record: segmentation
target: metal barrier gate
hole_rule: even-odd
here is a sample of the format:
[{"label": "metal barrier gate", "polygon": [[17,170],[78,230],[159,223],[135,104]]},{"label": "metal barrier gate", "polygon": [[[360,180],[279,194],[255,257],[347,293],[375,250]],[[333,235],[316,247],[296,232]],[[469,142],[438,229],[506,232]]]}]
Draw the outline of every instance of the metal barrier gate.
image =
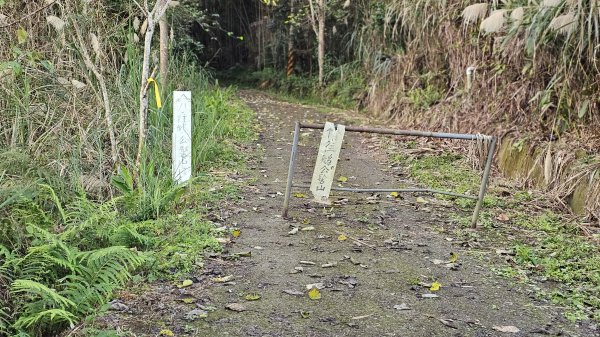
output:
[{"label": "metal barrier gate", "polygon": [[[476,141],[484,140],[489,142],[487,156],[478,196],[477,197],[469,195],[426,188],[416,189],[387,189],[369,188],[365,189],[355,188],[347,188],[331,187],[331,191],[343,191],[363,193],[388,192],[410,192],[440,194],[476,200],[478,200],[473,213],[471,225],[476,228],[479,215],[481,210],[489,179],[490,171],[497,141],[496,137],[484,135],[448,133],[429,132],[380,128],[345,126],[345,132],[371,133],[392,135],[450,139],[458,139]],[[283,210],[283,217],[288,218],[289,204],[292,188],[306,188],[309,186],[297,185],[293,185],[293,179],[296,163],[296,159],[298,148],[300,129],[324,129],[325,124],[320,124],[296,122],[290,160]]]}]

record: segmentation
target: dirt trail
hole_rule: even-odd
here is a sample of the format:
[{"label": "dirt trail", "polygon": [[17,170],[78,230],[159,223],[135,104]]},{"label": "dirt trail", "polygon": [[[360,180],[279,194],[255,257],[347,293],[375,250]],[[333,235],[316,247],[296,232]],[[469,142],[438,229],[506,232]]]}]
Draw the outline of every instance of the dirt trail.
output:
[{"label": "dirt trail", "polygon": [[[532,289],[498,276],[490,269],[496,253],[489,249],[463,247],[457,238],[438,229],[450,226],[447,221],[448,208],[426,195],[429,204],[421,206],[411,194],[394,200],[382,196],[376,204],[368,199],[369,195],[334,195],[349,200],[330,208],[319,207],[302,198],[293,198],[290,213],[292,220],[281,219],[281,212],[294,120],[346,122],[353,116],[325,114],[315,108],[274,101],[263,94],[245,90],[240,96],[257,112],[262,129],[259,143],[252,146],[260,153],[258,162],[248,164],[256,170],[258,180],[246,190],[243,200],[236,207],[238,213],[227,219],[227,223],[237,223],[242,235],[226,249],[231,253],[251,251],[252,255],[234,260],[210,259],[192,287],[181,290],[167,284],[156,285],[140,298],[124,303],[132,307],[144,307],[139,313],[107,316],[106,320],[140,335],[156,335],[162,325],[171,329],[176,335],[209,336],[463,336],[590,336],[594,334],[566,321],[555,308],[536,299]],[[347,134],[336,176],[342,175],[351,178],[345,185],[377,186],[397,186],[402,177],[386,165],[384,156],[372,145],[368,136]],[[318,132],[306,131],[301,138],[297,182],[309,183],[319,136]],[[184,316],[196,307],[174,300],[183,296],[194,296],[197,306],[217,308],[205,318],[185,320]],[[310,300],[306,294],[306,285],[322,282],[321,300]],[[433,259],[448,260],[450,252],[458,252],[460,265],[450,269],[445,263],[433,264]],[[423,298],[432,291],[420,284],[435,282],[443,284],[436,298]],[[355,244],[352,240],[338,241],[338,231],[360,240],[375,248]],[[516,326],[521,332],[503,333],[495,330],[493,326]],[[238,313],[224,308],[231,303],[242,303],[246,310]],[[288,235],[292,228],[314,226],[314,230]],[[230,283],[215,283],[213,278],[234,275]],[[257,292],[262,298],[256,301],[245,301],[244,295]],[[311,260],[315,265],[300,264]],[[397,310],[400,305],[410,310]],[[225,216],[234,212],[223,210]],[[322,264],[334,264],[325,269]]]}]

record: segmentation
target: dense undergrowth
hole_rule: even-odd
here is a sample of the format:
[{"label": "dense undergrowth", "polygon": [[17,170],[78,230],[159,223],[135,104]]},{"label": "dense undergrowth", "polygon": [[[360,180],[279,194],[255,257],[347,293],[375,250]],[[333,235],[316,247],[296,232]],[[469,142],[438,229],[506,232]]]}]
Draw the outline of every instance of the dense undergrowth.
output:
[{"label": "dense undergrowth", "polygon": [[226,83],[234,83],[242,87],[259,88],[270,91],[287,100],[319,104],[325,104],[332,107],[350,109],[356,107],[365,87],[365,78],[355,65],[347,65],[330,69],[325,73],[328,84],[324,89],[319,89],[317,78],[298,75],[287,76],[284,72],[271,68],[267,68],[255,71],[246,69],[239,69],[235,68],[219,72],[218,76]]},{"label": "dense undergrowth", "polygon": [[[212,84],[210,76],[185,52],[171,56],[168,85],[159,78],[164,105],[159,109],[152,98],[148,118],[148,137],[141,165],[135,166],[136,123],[142,48],[138,41],[143,32],[139,20],[142,16],[134,2],[83,2],[67,0],[63,1],[0,2],[1,24],[14,19],[18,24],[0,30],[0,35],[8,47],[0,51],[0,91],[1,95],[0,136],[0,336],[53,336],[105,308],[114,291],[128,283],[134,274],[137,280],[176,279],[201,266],[205,250],[220,251],[220,244],[216,240],[217,226],[206,218],[209,206],[220,199],[233,197],[235,189],[225,178],[210,175],[213,169],[243,170],[244,157],[237,145],[254,137],[253,114],[236,99],[233,89],[222,89]],[[176,185],[171,178],[171,94],[172,90],[191,90],[192,96],[193,129],[192,152],[194,178],[186,184]],[[109,113],[112,117],[114,140],[106,117]]]}]

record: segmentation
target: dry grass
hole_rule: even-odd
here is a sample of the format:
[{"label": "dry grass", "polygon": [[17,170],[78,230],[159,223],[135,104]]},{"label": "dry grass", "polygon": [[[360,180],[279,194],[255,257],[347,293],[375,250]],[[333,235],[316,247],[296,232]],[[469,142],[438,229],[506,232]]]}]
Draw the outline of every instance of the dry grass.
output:
[{"label": "dry grass", "polygon": [[[0,68],[8,69],[0,79],[0,93],[3,98],[3,113],[0,117],[0,147],[24,152],[46,164],[49,169],[62,175],[67,179],[82,172],[89,176],[106,181],[114,166],[111,156],[111,139],[105,116],[103,91],[97,77],[89,67],[92,63],[110,84],[122,82],[128,74],[121,72],[128,43],[127,32],[128,20],[119,17],[101,2],[84,2],[69,0],[52,2],[36,1],[9,1],[2,7],[2,11],[13,24],[0,30],[0,36],[7,48],[0,49]],[[125,164],[128,160],[126,153],[133,134],[131,129],[135,114],[128,93],[115,85],[108,89],[107,95],[110,106],[114,107],[114,123],[119,126],[115,141],[120,147],[117,160]],[[71,20],[76,20],[81,30],[81,39],[77,37]],[[82,62],[84,49],[90,49],[89,65]],[[16,30],[26,31],[26,40],[19,40]],[[133,14],[137,8],[130,8]]]},{"label": "dry grass", "polygon": [[[600,206],[595,164],[580,166],[572,151],[574,147],[590,154],[597,153],[600,137],[600,118],[598,46],[600,41],[600,5],[597,1],[547,0],[538,2],[516,1],[481,2],[456,0],[442,1],[403,1],[389,0],[386,12],[386,28],[362,30],[358,55],[372,60],[381,49],[394,56],[384,62],[365,62],[371,74],[365,106],[377,116],[394,121],[404,128],[410,127],[457,132],[488,133],[517,139],[527,135],[531,144],[546,149],[551,139],[550,151],[542,151],[534,158],[542,172],[549,172],[546,189],[565,203],[581,182],[588,181],[590,196],[587,203],[588,214],[598,215]],[[415,101],[425,93],[440,93],[443,98],[437,100],[426,109],[416,107]],[[467,67],[476,67],[472,92],[465,91]],[[393,51],[395,41],[401,41],[402,48]]]}]

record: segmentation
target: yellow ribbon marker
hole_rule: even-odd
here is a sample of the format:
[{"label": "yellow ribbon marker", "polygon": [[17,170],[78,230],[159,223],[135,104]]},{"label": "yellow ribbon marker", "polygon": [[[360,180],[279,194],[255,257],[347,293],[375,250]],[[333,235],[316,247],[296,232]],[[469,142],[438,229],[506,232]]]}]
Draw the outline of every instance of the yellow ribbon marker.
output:
[{"label": "yellow ribbon marker", "polygon": [[162,107],[162,105],[159,88],[157,83],[154,78],[149,78],[148,81],[149,84],[155,83],[154,84],[155,98],[158,109]]}]

